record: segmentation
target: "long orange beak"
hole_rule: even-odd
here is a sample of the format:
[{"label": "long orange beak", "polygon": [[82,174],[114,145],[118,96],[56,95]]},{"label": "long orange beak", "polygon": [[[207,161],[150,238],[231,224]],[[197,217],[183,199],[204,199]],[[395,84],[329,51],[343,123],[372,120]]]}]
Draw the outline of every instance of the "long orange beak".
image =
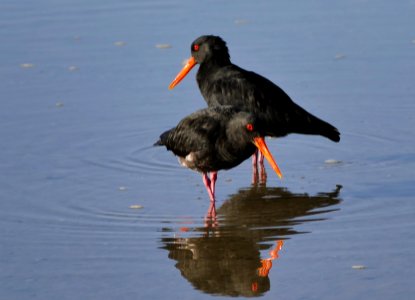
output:
[{"label": "long orange beak", "polygon": [[174,80],[173,80],[169,86],[169,88],[170,90],[174,88],[190,71],[197,63],[192,55],[188,60],[184,67],[182,69],[177,75]]},{"label": "long orange beak", "polygon": [[261,152],[268,161],[273,169],[277,174],[280,179],[282,178],[282,174],[278,166],[268,148],[263,137],[258,137],[254,138],[253,142],[255,145]]}]

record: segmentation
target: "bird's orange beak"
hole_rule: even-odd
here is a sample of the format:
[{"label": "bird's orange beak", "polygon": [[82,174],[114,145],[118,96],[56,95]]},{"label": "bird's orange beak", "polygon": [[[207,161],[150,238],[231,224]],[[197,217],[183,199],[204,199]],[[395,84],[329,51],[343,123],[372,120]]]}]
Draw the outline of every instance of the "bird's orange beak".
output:
[{"label": "bird's orange beak", "polygon": [[192,55],[188,60],[185,65],[182,69],[177,75],[174,80],[173,80],[169,86],[169,88],[170,90],[174,88],[190,71],[197,63],[194,57]]},{"label": "bird's orange beak", "polygon": [[278,166],[268,148],[263,137],[255,137],[253,141],[254,145],[258,148],[270,164],[273,169],[277,174],[280,179],[282,178],[282,174]]}]

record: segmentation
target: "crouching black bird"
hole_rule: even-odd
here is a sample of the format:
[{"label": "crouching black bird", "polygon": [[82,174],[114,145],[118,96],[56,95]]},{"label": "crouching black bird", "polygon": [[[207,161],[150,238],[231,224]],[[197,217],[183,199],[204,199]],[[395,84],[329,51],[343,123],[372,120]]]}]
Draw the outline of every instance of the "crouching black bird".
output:
[{"label": "crouching black bird", "polygon": [[191,169],[202,173],[203,177],[203,181],[211,201],[210,212],[215,213],[215,185],[218,171],[224,169],[230,169],[238,165],[251,156],[255,151],[258,148],[281,179],[282,175],[279,168],[268,149],[263,137],[261,124],[254,115],[239,110],[231,106],[213,106],[195,112],[181,120],[177,126],[161,134],[160,138],[154,145],[159,146],[163,145],[177,156],[181,165]]}]

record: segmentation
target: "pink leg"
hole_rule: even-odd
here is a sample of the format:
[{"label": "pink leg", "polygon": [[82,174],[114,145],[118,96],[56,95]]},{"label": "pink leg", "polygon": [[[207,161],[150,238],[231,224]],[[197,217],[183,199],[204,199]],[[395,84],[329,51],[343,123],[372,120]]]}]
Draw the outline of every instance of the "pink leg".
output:
[{"label": "pink leg", "polygon": [[258,149],[257,149],[252,156],[252,184],[255,185],[258,183]]},{"label": "pink leg", "polygon": [[212,184],[211,181],[208,176],[207,173],[203,173],[202,178],[203,178],[203,182],[205,186],[209,196],[211,202],[215,202],[215,197],[213,191],[212,193],[211,184]]},{"label": "pink leg", "polygon": [[261,167],[264,167],[264,156],[259,150],[258,152],[258,160]]},{"label": "pink leg", "polygon": [[215,186],[217,178],[217,173],[215,170],[214,172],[210,172],[210,186],[212,193],[215,199]]},{"label": "pink leg", "polygon": [[264,164],[260,165],[260,184],[265,185],[267,180],[267,175],[266,170],[264,165],[262,165]]},{"label": "pink leg", "polygon": [[253,167],[257,166],[258,162],[262,167],[264,164],[264,157],[262,153],[261,153],[258,149],[254,151],[256,152],[252,155],[252,165]]},{"label": "pink leg", "polygon": [[204,183],[210,199],[210,206],[209,206],[207,214],[205,218],[205,225],[208,227],[212,227],[216,226],[217,220],[216,221],[215,190],[215,185],[217,178],[217,172],[211,172],[210,175],[210,179],[207,174],[208,173],[203,173],[203,181]]},{"label": "pink leg", "polygon": [[252,165],[253,169],[252,176],[252,184],[254,185],[258,183],[258,165],[260,168],[260,184],[265,184],[266,182],[266,177],[267,179],[264,163],[264,155],[257,149],[253,155],[252,156]]},{"label": "pink leg", "polygon": [[256,185],[258,182],[258,168],[254,166],[253,165],[252,172],[252,180],[251,184],[254,185]]},{"label": "pink leg", "polygon": [[257,148],[252,156],[252,164],[253,168],[256,168],[257,167],[258,157],[258,152],[259,152]]}]

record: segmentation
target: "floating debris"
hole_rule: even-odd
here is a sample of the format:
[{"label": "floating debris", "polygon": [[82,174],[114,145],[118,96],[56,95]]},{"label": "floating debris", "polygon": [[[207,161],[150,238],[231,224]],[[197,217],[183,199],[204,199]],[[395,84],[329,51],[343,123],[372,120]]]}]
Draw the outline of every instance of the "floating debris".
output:
[{"label": "floating debris", "polygon": [[33,68],[35,65],[32,63],[23,63],[19,65],[21,66],[19,67],[24,68]]},{"label": "floating debris", "polygon": [[69,66],[68,69],[71,73],[72,72],[79,70],[79,67],[75,66],[71,65],[73,66]]},{"label": "floating debris", "polygon": [[359,270],[367,269],[366,268],[366,266],[362,265],[354,265],[353,264],[352,269]]},{"label": "floating debris", "polygon": [[64,103],[62,102],[56,102],[55,105],[56,107],[60,108],[64,106]]},{"label": "floating debris", "polygon": [[118,41],[114,42],[114,45],[118,47],[122,47],[126,45],[127,43],[123,41]]},{"label": "floating debris", "polygon": [[166,49],[171,48],[173,47],[169,44],[156,44],[156,45],[155,47],[159,49]]},{"label": "floating debris", "polygon": [[131,209],[141,209],[144,207],[142,205],[134,204],[135,205],[130,205],[129,209],[130,208]]},{"label": "floating debris", "polygon": [[334,58],[336,59],[334,60],[340,60],[346,58],[346,55],[341,53],[337,53],[339,54],[336,54]]},{"label": "floating debris", "polygon": [[237,19],[233,22],[237,25],[245,25],[249,23],[250,23],[250,21],[246,19]]},{"label": "floating debris", "polygon": [[342,161],[334,159],[327,159],[326,161],[325,159],[325,164],[333,165],[336,164],[341,164],[342,162]]},{"label": "floating debris", "polygon": [[415,44],[415,39],[413,39],[412,42],[412,44]]},{"label": "floating debris", "polygon": [[119,189],[121,191],[126,191],[127,189],[128,188],[124,186],[120,186]]}]

